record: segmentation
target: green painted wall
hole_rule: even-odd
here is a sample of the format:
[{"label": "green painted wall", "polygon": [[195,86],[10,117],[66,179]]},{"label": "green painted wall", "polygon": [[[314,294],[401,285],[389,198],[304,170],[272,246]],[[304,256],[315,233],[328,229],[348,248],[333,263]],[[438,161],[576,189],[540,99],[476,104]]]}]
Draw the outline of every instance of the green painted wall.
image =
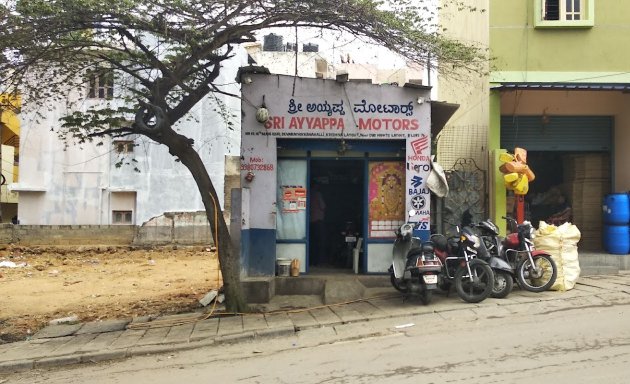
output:
[{"label": "green painted wall", "polygon": [[[494,61],[492,71],[511,71],[528,72],[551,71],[574,72],[627,72],[630,59],[630,50],[626,49],[630,44],[630,1],[610,0],[585,0],[594,2],[593,13],[594,27],[578,28],[534,28],[534,2],[539,0],[490,0],[490,51],[492,56],[498,58]],[[586,79],[573,79],[579,81],[589,81]],[[520,81],[531,80],[527,78]]]},{"label": "green painted wall", "polygon": [[489,162],[489,211],[489,217],[501,230],[502,235],[506,235],[506,230],[505,221],[502,217],[506,215],[506,189],[503,180],[503,174],[498,170],[501,163],[499,160],[499,154],[507,151],[500,148],[500,127],[501,105],[501,94],[497,91],[491,91],[489,101],[489,129],[488,136]]}]

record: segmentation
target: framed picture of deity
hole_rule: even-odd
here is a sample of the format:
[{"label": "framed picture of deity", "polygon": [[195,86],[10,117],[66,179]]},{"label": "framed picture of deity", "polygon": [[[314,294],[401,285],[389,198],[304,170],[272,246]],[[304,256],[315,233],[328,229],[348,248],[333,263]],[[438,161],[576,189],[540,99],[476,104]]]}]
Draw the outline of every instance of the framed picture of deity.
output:
[{"label": "framed picture of deity", "polygon": [[405,175],[404,162],[396,161],[374,161],[369,163],[368,167],[369,171],[368,190],[368,229],[370,238],[391,238],[395,236],[394,231],[404,223],[405,217]]}]

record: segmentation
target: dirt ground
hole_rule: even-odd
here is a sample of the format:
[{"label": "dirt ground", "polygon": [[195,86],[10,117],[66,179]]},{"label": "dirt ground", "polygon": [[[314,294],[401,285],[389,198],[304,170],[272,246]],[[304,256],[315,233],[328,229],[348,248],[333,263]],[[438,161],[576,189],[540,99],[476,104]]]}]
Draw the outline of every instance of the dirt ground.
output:
[{"label": "dirt ground", "polygon": [[76,315],[80,321],[93,321],[109,319],[124,319],[138,316],[171,314],[194,310],[201,307],[198,301],[210,290],[219,288],[222,284],[216,253],[213,249],[198,247],[176,247],[145,249],[135,249],[127,247],[75,247],[71,248],[3,246],[0,251],[0,343],[25,339],[47,324],[51,320]]}]

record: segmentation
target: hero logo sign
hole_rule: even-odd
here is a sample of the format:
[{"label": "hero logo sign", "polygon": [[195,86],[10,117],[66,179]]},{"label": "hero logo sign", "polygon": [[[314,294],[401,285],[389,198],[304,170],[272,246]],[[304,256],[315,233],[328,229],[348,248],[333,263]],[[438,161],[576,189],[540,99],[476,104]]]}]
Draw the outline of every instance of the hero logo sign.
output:
[{"label": "hero logo sign", "polygon": [[416,155],[421,155],[423,151],[429,148],[429,138],[428,136],[423,134],[421,137],[413,141],[411,141],[411,145],[414,151],[415,156]]}]

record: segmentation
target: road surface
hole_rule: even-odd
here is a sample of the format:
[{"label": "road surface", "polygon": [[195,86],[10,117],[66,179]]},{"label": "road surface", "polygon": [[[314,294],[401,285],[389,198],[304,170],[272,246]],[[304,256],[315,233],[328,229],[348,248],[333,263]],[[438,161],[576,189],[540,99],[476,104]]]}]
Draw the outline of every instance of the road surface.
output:
[{"label": "road surface", "polygon": [[233,345],[222,345],[165,355],[144,356],[111,363],[78,366],[47,371],[35,370],[0,379],[0,383],[59,384],[100,383],[104,384],[147,383],[153,384],[182,383],[192,384],[216,382],[225,383],[520,383],[528,384],[561,383],[627,383],[630,377],[630,304],[599,304],[568,308],[545,309],[543,305],[534,305],[531,312],[524,314],[497,311],[488,316],[481,313],[455,311],[429,314],[406,318],[396,318],[346,325],[342,327],[311,329],[292,337],[269,339]]}]

